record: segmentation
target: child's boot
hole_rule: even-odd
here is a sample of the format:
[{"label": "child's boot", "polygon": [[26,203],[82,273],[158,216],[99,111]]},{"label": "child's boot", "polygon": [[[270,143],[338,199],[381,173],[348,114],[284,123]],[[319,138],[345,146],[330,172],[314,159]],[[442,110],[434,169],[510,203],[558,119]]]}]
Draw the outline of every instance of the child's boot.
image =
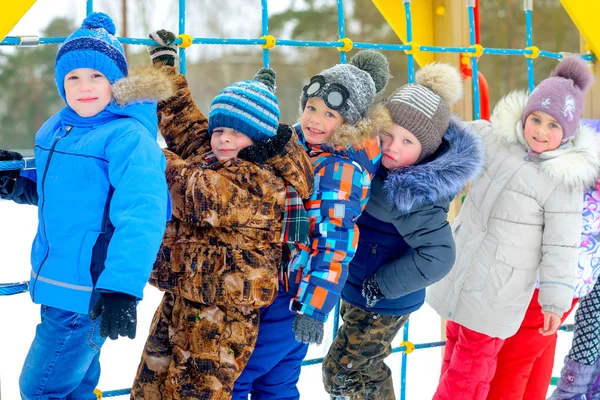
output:
[{"label": "child's boot", "polygon": [[586,396],[590,387],[594,382],[596,377],[595,375],[596,365],[585,365],[571,359],[567,356],[565,359],[565,363],[561,371],[561,376],[557,384],[557,388],[549,399],[550,400],[580,400],[589,399]]},{"label": "child's boot", "polygon": [[600,400],[600,357],[594,364],[594,371],[589,385],[588,390],[587,400]]}]

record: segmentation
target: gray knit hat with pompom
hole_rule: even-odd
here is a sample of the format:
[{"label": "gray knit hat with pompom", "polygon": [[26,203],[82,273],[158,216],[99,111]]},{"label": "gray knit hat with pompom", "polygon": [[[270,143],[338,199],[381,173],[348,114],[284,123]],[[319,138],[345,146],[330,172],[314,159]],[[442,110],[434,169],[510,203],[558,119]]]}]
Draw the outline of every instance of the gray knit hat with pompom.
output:
[{"label": "gray knit hat with pompom", "polygon": [[346,124],[353,125],[365,116],[376,95],[384,89],[389,79],[389,65],[386,57],[376,51],[368,50],[362,50],[352,57],[348,64],[339,64],[323,71],[319,74],[312,77],[310,81],[304,88],[300,100],[302,113],[309,98],[314,97],[321,97],[328,106],[341,114]]}]

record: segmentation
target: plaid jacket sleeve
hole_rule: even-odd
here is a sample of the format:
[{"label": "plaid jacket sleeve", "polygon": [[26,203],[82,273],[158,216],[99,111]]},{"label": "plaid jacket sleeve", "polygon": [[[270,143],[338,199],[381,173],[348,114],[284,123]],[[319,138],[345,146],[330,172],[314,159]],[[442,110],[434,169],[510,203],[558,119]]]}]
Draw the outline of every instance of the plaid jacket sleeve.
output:
[{"label": "plaid jacket sleeve", "polygon": [[315,171],[315,191],[306,205],[311,225],[310,247],[302,246],[290,265],[290,287],[297,288],[296,296],[291,305],[292,311],[308,315],[321,321],[325,321],[329,312],[333,309],[339,298],[347,277],[347,268],[356,251],[359,233],[356,222],[361,213],[370,189],[370,176],[359,165],[348,160],[338,159],[334,162],[328,163]]},{"label": "plaid jacket sleeve", "polygon": [[175,95],[168,99],[158,103],[157,110],[159,125],[159,129],[167,144],[169,150],[175,153],[185,159],[195,154],[203,154],[210,150],[210,138],[207,133],[208,121],[206,117],[200,110],[193,99],[186,79],[184,75],[175,75],[175,67],[165,67],[165,72],[169,75],[171,75],[176,87],[176,91]]}]

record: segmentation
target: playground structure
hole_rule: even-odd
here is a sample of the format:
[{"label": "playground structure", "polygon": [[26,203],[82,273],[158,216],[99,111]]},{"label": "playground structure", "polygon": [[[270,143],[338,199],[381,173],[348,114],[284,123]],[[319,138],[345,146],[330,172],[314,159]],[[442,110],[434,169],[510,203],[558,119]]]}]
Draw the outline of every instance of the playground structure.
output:
[{"label": "playground structure", "polygon": [[[383,44],[354,42],[345,35],[344,9],[343,0],[337,0],[339,41],[305,41],[278,39],[269,34],[268,23],[268,0],[261,0],[262,24],[262,37],[253,39],[227,38],[194,38],[186,33],[186,0],[179,0],[179,35],[176,41],[180,49],[180,71],[186,73],[186,48],[194,44],[213,45],[240,45],[261,46],[264,66],[270,66],[270,51],[279,46],[335,48],[339,50],[341,63],[346,63],[346,54],[353,49],[373,49],[385,51],[403,51],[407,54],[408,66],[408,82],[414,82],[415,62],[421,66],[434,61],[444,62],[458,67],[466,78],[465,85],[470,85],[473,90],[465,90],[465,98],[455,106],[455,112],[469,119],[489,118],[490,110],[486,79],[478,70],[478,58],[485,55],[509,55],[526,57],[529,91],[534,89],[534,60],[539,57],[561,59],[564,54],[542,50],[534,45],[532,28],[533,0],[523,0],[523,9],[526,19],[526,35],[523,49],[485,48],[480,42],[478,0],[371,0],[400,39],[403,44]],[[600,1],[561,0],[562,4],[581,34],[580,49],[583,58],[594,64],[594,54],[600,54],[600,27],[593,17],[600,14]],[[32,46],[62,43],[66,37],[42,38],[31,36],[5,36],[37,0],[23,0],[6,6],[0,20],[0,46]],[[400,399],[406,399],[406,377],[407,355],[418,349],[444,346],[444,341],[430,343],[416,344],[409,341],[409,321],[403,329],[403,343],[392,352],[402,352]],[[593,87],[586,96],[584,114],[586,118],[600,118],[600,87]],[[28,282],[16,283],[0,284],[0,295],[11,295],[28,291]],[[10,162],[0,162],[0,170],[28,169],[36,167],[33,159]],[[150,45],[156,44],[148,39],[118,38],[123,44]],[[99,397],[110,397],[128,394],[130,389],[98,392]],[[338,308],[334,312],[334,336],[339,324]],[[451,218],[457,213],[460,204],[455,200],[450,214]],[[88,15],[93,11],[93,0],[85,0]],[[323,359],[305,360],[304,365],[320,364]],[[600,79],[600,70],[594,70],[596,77]]]}]

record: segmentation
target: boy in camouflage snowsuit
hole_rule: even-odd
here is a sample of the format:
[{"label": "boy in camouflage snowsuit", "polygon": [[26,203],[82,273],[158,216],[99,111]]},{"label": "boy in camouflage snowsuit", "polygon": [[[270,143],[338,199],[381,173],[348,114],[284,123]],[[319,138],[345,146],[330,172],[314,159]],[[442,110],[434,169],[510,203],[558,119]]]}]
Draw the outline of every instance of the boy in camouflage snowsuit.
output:
[{"label": "boy in camouflage snowsuit", "polygon": [[[262,69],[252,81],[237,82],[222,90],[212,102],[208,122],[195,104],[184,76],[173,76],[178,88],[176,96],[158,105],[159,127],[167,143],[167,179],[173,202],[173,220],[169,222],[150,280],[151,284],[166,292],[154,318],[131,394],[133,399],[230,399],[234,382],[249,359],[257,337],[260,308],[271,304],[278,291],[278,268],[282,258],[281,228],[287,181],[295,187],[301,197],[306,198],[312,191],[312,166],[293,129],[288,126],[279,126],[279,110],[274,91],[275,75],[271,69]],[[175,75],[174,67],[166,66],[167,73]]]}]

